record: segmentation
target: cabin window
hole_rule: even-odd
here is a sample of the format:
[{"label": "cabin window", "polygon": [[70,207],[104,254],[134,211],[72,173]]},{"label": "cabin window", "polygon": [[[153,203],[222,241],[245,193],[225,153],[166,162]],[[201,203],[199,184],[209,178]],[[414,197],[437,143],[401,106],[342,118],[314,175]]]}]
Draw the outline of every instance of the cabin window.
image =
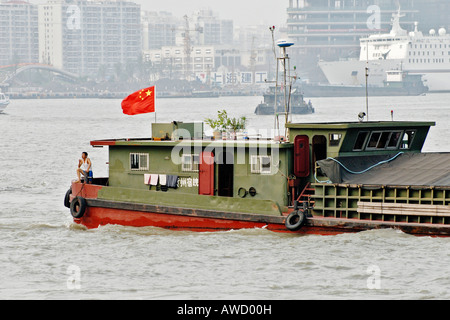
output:
[{"label": "cabin window", "polygon": [[398,147],[399,142],[401,137],[402,132],[400,131],[396,132],[392,132],[388,142],[387,147],[389,149],[397,149]]},{"label": "cabin window", "polygon": [[381,135],[377,145],[377,149],[385,149],[388,141],[390,137],[391,133],[392,132],[383,132]]},{"label": "cabin window", "polygon": [[403,136],[401,147],[402,150],[410,149],[412,146],[413,141],[416,133],[416,131],[412,130],[406,130]]},{"label": "cabin window", "polygon": [[[353,151],[362,151],[367,142],[366,150],[377,150],[394,149],[398,149],[402,137],[403,131],[376,131],[369,134],[371,132],[360,132],[357,137]],[[406,132],[403,139],[405,141],[402,145],[402,149],[409,149],[415,133],[416,132],[411,130]]]},{"label": "cabin window", "polygon": [[271,174],[272,172],[272,160],[270,156],[260,156],[252,155],[250,159],[251,171],[251,173],[256,174]]},{"label": "cabin window", "polygon": [[373,132],[370,138],[367,146],[367,150],[373,150],[377,149],[379,150],[388,148],[391,149],[396,149],[398,145],[399,138],[401,134],[401,132],[393,132],[388,131],[384,132]]},{"label": "cabin window", "polygon": [[329,146],[339,146],[340,142],[342,138],[342,134],[332,133],[330,134],[329,135]]},{"label": "cabin window", "polygon": [[182,171],[185,172],[199,172],[199,168],[200,158],[198,154],[184,154],[182,157]]},{"label": "cabin window", "polygon": [[359,151],[363,150],[367,137],[369,133],[370,132],[363,131],[365,132],[359,132],[358,137],[357,137],[355,145],[353,150],[355,151]]},{"label": "cabin window", "polygon": [[271,157],[269,156],[261,156],[261,162],[260,160],[261,166],[261,174],[271,174],[272,170],[271,165],[272,164]]},{"label": "cabin window", "polygon": [[367,149],[376,149],[378,144],[378,142],[381,136],[381,132],[373,132],[370,137],[367,147]]},{"label": "cabin window", "polygon": [[133,171],[148,171],[149,169],[149,154],[139,153],[131,153],[130,156],[130,169]]}]

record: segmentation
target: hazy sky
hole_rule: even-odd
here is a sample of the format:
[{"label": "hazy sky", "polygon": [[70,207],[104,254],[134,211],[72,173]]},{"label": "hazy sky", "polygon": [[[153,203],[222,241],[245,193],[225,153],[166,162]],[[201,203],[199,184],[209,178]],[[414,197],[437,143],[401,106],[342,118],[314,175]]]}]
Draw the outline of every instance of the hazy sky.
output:
[{"label": "hazy sky", "polygon": [[288,1],[286,0],[197,0],[134,0],[135,2],[140,3],[145,10],[160,11],[169,11],[178,16],[183,16],[203,8],[210,8],[223,19],[233,19],[236,25],[264,24],[271,25],[277,25],[284,24],[287,18],[286,12],[288,5]]}]

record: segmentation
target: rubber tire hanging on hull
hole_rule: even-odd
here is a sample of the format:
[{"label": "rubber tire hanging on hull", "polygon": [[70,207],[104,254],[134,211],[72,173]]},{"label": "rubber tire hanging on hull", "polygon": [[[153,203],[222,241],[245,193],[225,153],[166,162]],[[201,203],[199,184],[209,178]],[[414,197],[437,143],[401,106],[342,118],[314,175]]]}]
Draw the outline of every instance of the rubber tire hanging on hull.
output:
[{"label": "rubber tire hanging on hull", "polygon": [[70,195],[72,194],[72,190],[71,188],[66,192],[64,200],[64,205],[66,208],[70,208]]},{"label": "rubber tire hanging on hull", "polygon": [[297,231],[301,229],[304,224],[306,220],[306,213],[302,210],[298,210],[293,212],[286,218],[285,224],[286,228],[291,231]]},{"label": "rubber tire hanging on hull", "polygon": [[85,213],[87,208],[87,204],[86,200],[82,197],[77,197],[75,198],[74,198],[70,205],[70,210],[71,214],[75,219],[79,219],[83,217]]}]

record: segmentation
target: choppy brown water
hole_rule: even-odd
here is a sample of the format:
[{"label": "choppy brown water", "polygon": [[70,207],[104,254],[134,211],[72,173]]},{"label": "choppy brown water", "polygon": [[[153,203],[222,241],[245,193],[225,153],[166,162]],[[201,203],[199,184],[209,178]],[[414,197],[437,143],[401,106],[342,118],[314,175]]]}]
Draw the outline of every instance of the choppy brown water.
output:
[{"label": "choppy brown water", "polygon": [[[155,120],[153,115],[130,117],[122,115],[119,100],[23,100],[12,102],[0,119],[0,267],[2,271],[0,286],[0,299],[381,299],[450,299],[450,239],[417,238],[391,230],[375,231],[330,237],[282,235],[259,229],[216,233],[175,232],[153,228],[135,228],[108,226],[89,231],[73,224],[69,212],[63,205],[63,197],[73,178],[79,156],[82,151],[90,152],[96,177],[106,175],[107,149],[90,149],[89,141],[97,139],[150,136],[150,123]],[[431,130],[425,151],[449,152],[450,120],[450,94],[439,94],[420,97],[371,98],[371,120],[390,120],[390,110],[395,109],[395,120],[424,120],[437,121],[437,126]],[[261,97],[170,100],[158,100],[158,121],[198,121],[215,114],[218,109],[226,109],[235,116],[246,115],[250,120],[249,127],[263,129],[273,127],[273,116],[258,117],[252,114]],[[360,111],[365,110],[364,98],[312,99],[317,111],[316,115],[294,116],[294,121],[355,121]]]}]

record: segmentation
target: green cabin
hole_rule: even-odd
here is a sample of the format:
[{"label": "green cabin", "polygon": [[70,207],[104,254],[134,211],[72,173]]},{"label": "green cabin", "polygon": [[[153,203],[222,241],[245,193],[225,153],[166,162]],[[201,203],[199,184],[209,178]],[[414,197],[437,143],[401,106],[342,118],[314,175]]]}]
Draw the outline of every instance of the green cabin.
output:
[{"label": "green cabin", "polygon": [[[219,208],[226,212],[240,212],[269,215],[280,215],[289,211],[296,201],[302,201],[307,191],[313,189],[308,201],[317,197],[317,190],[324,193],[323,185],[330,186],[335,184],[319,182],[326,179],[318,166],[318,162],[331,158],[393,156],[400,154],[420,153],[430,128],[435,123],[425,122],[382,122],[287,124],[288,134],[287,142],[282,142],[264,139],[249,139],[245,137],[234,140],[214,140],[210,137],[204,137],[204,123],[189,123],[175,122],[152,125],[152,138],[144,139],[128,139],[92,141],[91,145],[95,147],[109,146],[109,180],[106,188],[102,188],[99,197],[104,199],[179,207],[209,209]],[[316,207],[321,208],[314,213],[324,215],[324,211],[336,213],[336,200],[331,211],[325,207],[325,201],[315,198]]]}]

